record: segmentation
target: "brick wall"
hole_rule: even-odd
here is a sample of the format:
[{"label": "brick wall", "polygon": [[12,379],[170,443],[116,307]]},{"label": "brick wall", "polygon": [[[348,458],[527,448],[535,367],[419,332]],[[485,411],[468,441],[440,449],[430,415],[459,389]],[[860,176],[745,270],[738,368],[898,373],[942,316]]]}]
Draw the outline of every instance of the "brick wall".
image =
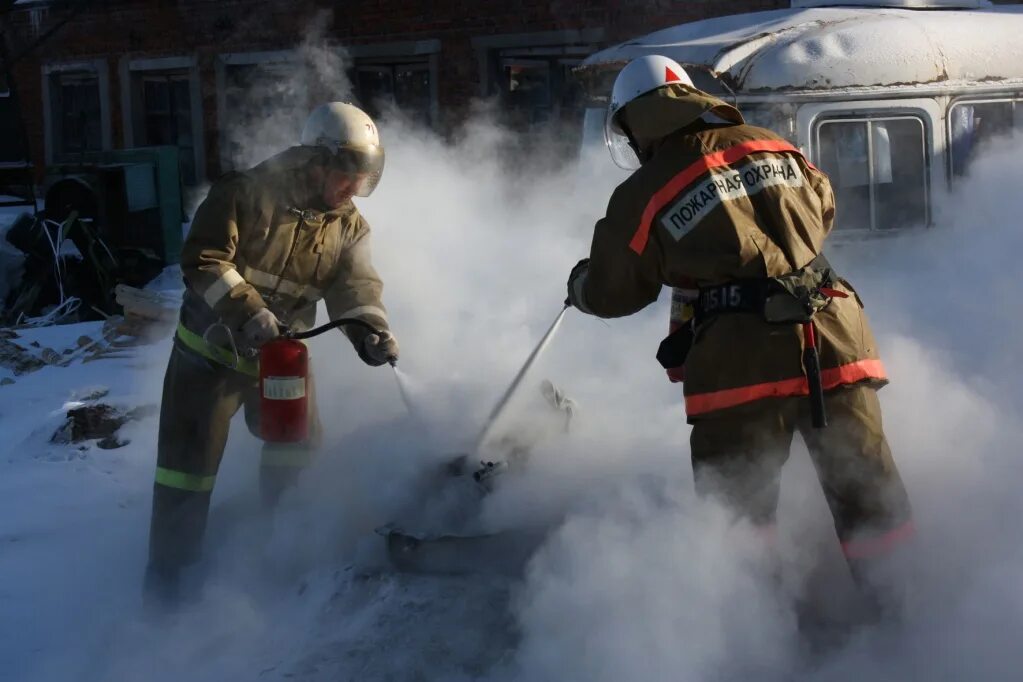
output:
[{"label": "brick wall", "polygon": [[601,46],[668,26],[713,16],[788,7],[788,0],[548,0],[349,0],[341,3],[322,0],[124,0],[59,0],[24,4],[7,16],[6,34],[11,55],[17,55],[77,6],[84,6],[62,28],[15,65],[13,72],[36,169],[44,168],[43,65],[80,60],[100,60],[109,74],[108,103],[113,147],[124,146],[126,124],[122,112],[123,60],[187,55],[196,59],[203,124],[202,144],[206,175],[218,175],[221,123],[217,116],[217,58],[220,54],[290,49],[308,38],[353,47],[416,40],[439,40],[436,62],[437,97],[442,128],[461,117],[472,100],[481,93],[480,52],[473,39],[510,34],[532,34],[555,31],[602,30]]},{"label": "brick wall", "polygon": [[[222,53],[291,49],[314,32],[328,42],[354,46],[431,39],[441,41],[437,58],[437,98],[443,124],[457,119],[480,92],[480,64],[471,39],[494,35],[605,28],[602,44],[611,44],[625,38],[686,21],[722,14],[776,8],[789,3],[772,0],[677,2],[673,0],[355,0],[329,3],[323,0],[103,0],[92,2],[14,67],[14,74],[36,169],[43,168],[44,152],[42,69],[46,63],[101,59],[109,74],[109,106],[113,147],[123,146],[125,134],[122,106],[121,60],[173,56],[196,57],[203,114],[206,172],[212,176],[219,172],[219,131],[215,60]],[[10,13],[7,40],[13,55],[17,55],[80,2],[42,2]]]}]

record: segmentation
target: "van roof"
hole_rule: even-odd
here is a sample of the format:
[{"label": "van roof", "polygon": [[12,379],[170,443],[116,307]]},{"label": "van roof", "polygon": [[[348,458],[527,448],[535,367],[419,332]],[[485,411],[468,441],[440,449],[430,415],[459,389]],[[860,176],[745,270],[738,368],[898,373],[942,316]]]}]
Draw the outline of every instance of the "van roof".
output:
[{"label": "van roof", "polygon": [[1023,5],[1001,5],[996,8],[974,10],[831,7],[777,10],[721,17],[671,27],[597,52],[584,61],[579,70],[581,78],[646,54],[663,54],[687,66],[710,72],[733,91],[756,95],[776,92],[863,89],[897,86],[954,86],[967,83],[1004,84],[1015,80],[1023,87]]}]

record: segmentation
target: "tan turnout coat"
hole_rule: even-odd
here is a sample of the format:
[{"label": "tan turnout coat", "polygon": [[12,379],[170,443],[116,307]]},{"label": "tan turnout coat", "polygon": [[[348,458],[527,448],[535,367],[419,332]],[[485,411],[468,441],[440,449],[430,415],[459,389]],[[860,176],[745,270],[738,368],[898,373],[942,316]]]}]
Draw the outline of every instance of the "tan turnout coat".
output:
[{"label": "tan turnout coat", "polygon": [[[381,301],[382,283],[370,259],[370,228],[351,201],[338,210],[322,210],[316,191],[306,182],[306,168],[320,151],[315,148],[293,147],[248,171],[228,174],[215,183],[196,213],[183,248],[181,266],[187,287],[182,310],[182,325],[199,336],[221,321],[239,343],[241,326],[263,307],[268,307],[287,326],[301,330],[314,326],[316,302],[324,299],[330,319],[355,316],[382,330],[388,327],[385,309]],[[221,347],[228,345],[225,332],[217,325],[207,338]],[[346,331],[360,353],[365,331],[353,326]]]},{"label": "tan turnout coat", "polygon": [[[672,85],[630,103],[626,109],[627,123],[641,144],[654,150],[651,158],[613,192],[604,218],[595,226],[587,275],[580,283],[583,310],[605,318],[632,314],[656,300],[663,286],[692,288],[724,283],[735,279],[779,276],[803,267],[818,255],[833,224],[835,205],[828,178],[809,163],[797,149],[772,131],[742,123],[740,113],[722,101],[681,85]],[[685,366],[684,392],[689,419],[725,413],[738,406],[769,398],[808,394],[808,387],[802,363],[803,335],[799,324],[771,325],[755,314],[731,313],[712,317],[699,328]],[[845,280],[834,285],[849,296],[835,299],[815,317],[825,390],[866,381],[881,386],[887,380],[860,299]],[[720,124],[705,123],[700,116],[710,111],[724,119]]]}]

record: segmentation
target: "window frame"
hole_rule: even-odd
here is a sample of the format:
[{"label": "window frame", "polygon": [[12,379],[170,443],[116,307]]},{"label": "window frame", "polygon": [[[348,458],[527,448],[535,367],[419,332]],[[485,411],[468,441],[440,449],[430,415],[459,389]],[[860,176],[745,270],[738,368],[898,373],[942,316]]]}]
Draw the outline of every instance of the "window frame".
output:
[{"label": "window frame", "polygon": [[[504,105],[508,94],[504,88],[503,73],[505,65],[513,65],[517,62],[527,65],[531,63],[545,62],[547,66],[548,88],[547,121],[559,121],[565,109],[563,96],[567,86],[579,85],[570,72],[572,67],[579,65],[590,55],[599,50],[605,41],[605,30],[600,28],[543,32],[472,37],[471,42],[476,52],[479,66],[480,97],[500,97]],[[583,133],[585,114],[588,107],[585,90],[580,87],[582,96],[577,107],[579,114],[578,121],[580,140]],[[534,112],[542,108],[533,106],[528,118],[533,122]],[[567,76],[560,75],[561,67],[566,67]]]},{"label": "window frame", "polygon": [[440,39],[423,39],[419,40],[347,46],[347,54],[351,61],[349,70],[353,94],[358,95],[357,75],[360,70],[373,71],[390,71],[392,82],[392,92],[397,79],[397,70],[403,67],[413,71],[426,71],[429,79],[429,100],[426,113],[430,128],[436,129],[440,122],[439,90],[440,58],[441,43]]},{"label": "window frame", "polygon": [[184,186],[198,186],[206,182],[208,174],[205,163],[205,129],[203,115],[202,95],[197,60],[195,56],[173,56],[154,58],[123,58],[120,65],[124,144],[127,148],[145,146],[143,91],[145,76],[162,76],[184,75],[188,81],[190,120],[193,142],[192,161],[195,172],[194,184],[182,176],[181,181]]},{"label": "window frame", "polygon": [[[951,186],[960,180],[954,173],[952,114],[955,107],[961,105],[991,104],[1004,102],[1017,103],[1023,108],[1023,93],[1017,92],[1004,93],[980,97],[967,95],[954,98],[949,101],[946,111],[945,120],[945,149],[947,150],[946,169],[948,181]],[[1023,127],[1020,127],[1020,134],[1023,135]]]},{"label": "window frame", "polygon": [[[297,50],[281,50],[233,53],[225,53],[218,55],[215,61],[215,79],[217,110],[218,147],[217,152],[221,171],[234,168],[231,156],[232,148],[227,144],[228,102],[228,92],[229,86],[228,71],[231,67],[288,66],[302,68],[301,58]],[[309,109],[308,94],[305,108]],[[296,141],[300,131],[295,131]]]},{"label": "window frame", "polygon": [[82,152],[66,152],[63,148],[61,127],[63,116],[57,109],[60,98],[56,91],[61,76],[81,74],[96,79],[99,103],[100,129],[99,151],[106,151],[112,149],[112,134],[109,71],[107,62],[103,58],[95,60],[45,63],[42,67],[42,87],[44,135],[44,159],[46,164],[53,164],[73,160],[75,156],[80,156]]},{"label": "window frame", "polygon": [[923,116],[907,113],[903,114],[843,116],[821,116],[816,119],[813,126],[814,148],[813,162],[819,165],[821,145],[820,139],[821,129],[828,124],[855,123],[866,124],[867,163],[870,209],[870,227],[865,229],[861,228],[842,228],[842,232],[847,234],[864,233],[876,234],[898,232],[905,228],[878,228],[878,205],[875,178],[873,139],[871,124],[889,121],[902,121],[909,120],[918,122],[920,126],[920,139],[922,146],[924,205],[924,226],[931,226],[931,191],[930,182],[931,160],[927,143],[928,135],[927,122]]}]

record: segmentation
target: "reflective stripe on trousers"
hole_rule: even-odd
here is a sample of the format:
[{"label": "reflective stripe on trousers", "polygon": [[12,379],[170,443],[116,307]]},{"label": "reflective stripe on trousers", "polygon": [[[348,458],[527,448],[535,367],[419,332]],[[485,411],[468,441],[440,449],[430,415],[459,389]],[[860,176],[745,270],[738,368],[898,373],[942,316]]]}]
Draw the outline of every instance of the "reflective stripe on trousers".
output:
[{"label": "reflective stripe on trousers", "polygon": [[843,553],[847,559],[855,560],[862,559],[871,559],[887,555],[914,537],[916,532],[915,526],[912,521],[908,521],[893,529],[877,535],[867,536],[859,536],[853,539],[842,542],[841,546]]},{"label": "reflective stripe on trousers", "polygon": [[157,466],[154,482],[166,487],[195,492],[208,492],[213,490],[215,483],[216,475],[197,475]]}]

